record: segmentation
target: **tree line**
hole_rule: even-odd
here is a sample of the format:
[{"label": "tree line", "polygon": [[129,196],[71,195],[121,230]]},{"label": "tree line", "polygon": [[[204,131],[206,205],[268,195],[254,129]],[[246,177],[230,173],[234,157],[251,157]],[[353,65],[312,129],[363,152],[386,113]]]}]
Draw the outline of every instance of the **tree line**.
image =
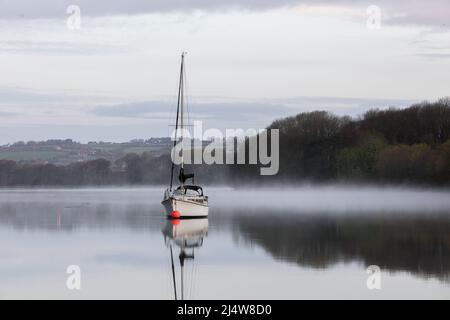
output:
[{"label": "tree line", "polygon": [[370,110],[358,119],[337,116],[323,111],[305,113],[273,122],[270,127],[280,129],[280,173],[276,179],[300,179],[374,182],[385,183],[448,184],[450,180],[450,98],[444,98],[432,103],[426,102],[416,104],[404,109]]},{"label": "tree line", "polygon": [[[186,170],[195,170],[197,182],[203,184],[217,183],[238,185],[257,182],[296,182],[307,181],[330,182],[343,181],[381,183],[405,183],[439,185],[450,185],[450,98],[444,98],[434,102],[424,102],[402,109],[370,110],[359,118],[341,117],[325,111],[307,112],[274,121],[267,129],[279,129],[280,155],[280,165],[278,174],[274,176],[259,176],[259,165],[187,165]],[[168,184],[170,176],[170,155],[154,156],[147,152],[140,154],[130,153],[113,163],[104,159],[99,159],[62,166],[50,164],[23,164],[8,160],[0,160],[0,186],[80,185],[155,184]],[[248,145],[248,141],[242,147]]]}]

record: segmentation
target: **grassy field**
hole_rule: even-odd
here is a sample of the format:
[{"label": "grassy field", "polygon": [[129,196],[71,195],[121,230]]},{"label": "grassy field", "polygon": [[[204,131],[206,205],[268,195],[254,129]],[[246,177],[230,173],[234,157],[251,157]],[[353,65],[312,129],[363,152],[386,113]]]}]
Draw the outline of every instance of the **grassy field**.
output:
[{"label": "grassy field", "polygon": [[136,147],[131,146],[133,147],[127,147],[123,149],[124,154],[129,153],[135,153],[140,154],[144,152],[156,153],[165,152],[163,151],[169,152],[169,148],[166,146],[156,146],[140,147],[136,146]]},{"label": "grassy field", "polygon": [[124,156],[128,153],[135,153],[140,154],[148,152],[155,156],[157,156],[170,151],[170,146],[166,144],[154,145],[148,145],[128,143],[117,143],[113,144],[107,143],[100,143],[96,144],[78,145],[73,146],[69,145],[61,145],[61,150],[51,149],[47,146],[42,147],[42,151],[37,147],[30,148],[26,146],[6,148],[0,149],[0,159],[19,161],[38,161],[42,162],[47,161],[51,163],[64,164],[68,164],[73,162],[91,160],[97,158],[103,158],[114,161]]},{"label": "grassy field", "polygon": [[33,160],[42,161],[47,161],[51,160],[55,158],[64,156],[67,153],[63,151],[20,151],[8,152],[2,151],[4,152],[0,152],[0,159],[19,161],[29,161]]}]

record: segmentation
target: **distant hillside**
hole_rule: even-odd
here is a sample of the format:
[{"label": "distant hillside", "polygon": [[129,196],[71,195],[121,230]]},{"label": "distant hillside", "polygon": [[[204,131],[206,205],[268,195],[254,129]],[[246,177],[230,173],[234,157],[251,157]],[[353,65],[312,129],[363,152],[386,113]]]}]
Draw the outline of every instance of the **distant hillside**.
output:
[{"label": "distant hillside", "polygon": [[72,163],[93,160],[102,158],[108,160],[113,164],[119,159],[130,153],[143,154],[141,153],[148,152],[156,156],[169,152],[172,144],[170,138],[151,138],[147,140],[139,139],[121,143],[101,142],[91,142],[84,144],[69,139],[61,140],[57,140],[18,142],[11,144],[0,146],[0,159],[7,160],[12,160],[24,164],[44,164],[67,165]]}]

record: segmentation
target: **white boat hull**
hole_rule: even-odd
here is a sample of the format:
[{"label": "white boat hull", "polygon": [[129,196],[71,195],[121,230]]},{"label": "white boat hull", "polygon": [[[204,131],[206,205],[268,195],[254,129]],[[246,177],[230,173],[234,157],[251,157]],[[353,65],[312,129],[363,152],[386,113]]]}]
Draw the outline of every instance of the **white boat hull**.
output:
[{"label": "white boat hull", "polygon": [[209,209],[207,204],[197,203],[188,199],[170,197],[170,198],[163,200],[162,203],[164,205],[167,215],[172,216],[173,211],[178,211],[180,215],[180,219],[181,218],[207,217],[208,215]]}]

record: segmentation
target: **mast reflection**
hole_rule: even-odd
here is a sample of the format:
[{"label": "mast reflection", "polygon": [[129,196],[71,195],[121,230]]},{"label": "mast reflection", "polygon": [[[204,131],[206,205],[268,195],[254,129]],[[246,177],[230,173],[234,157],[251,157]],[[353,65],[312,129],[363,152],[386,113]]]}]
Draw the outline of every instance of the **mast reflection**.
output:
[{"label": "mast reflection", "polygon": [[[175,300],[178,300],[178,298],[185,299],[185,267],[188,263],[188,261],[192,261],[192,267],[194,267],[195,250],[199,248],[203,245],[203,240],[208,234],[208,218],[202,218],[200,219],[168,219],[162,230],[165,244],[169,249],[171,262],[172,280]],[[179,288],[177,285],[176,266],[176,262],[174,258],[174,252],[178,247],[179,255],[178,253],[179,270],[180,274],[179,278]],[[180,291],[178,295],[178,287]]]}]

